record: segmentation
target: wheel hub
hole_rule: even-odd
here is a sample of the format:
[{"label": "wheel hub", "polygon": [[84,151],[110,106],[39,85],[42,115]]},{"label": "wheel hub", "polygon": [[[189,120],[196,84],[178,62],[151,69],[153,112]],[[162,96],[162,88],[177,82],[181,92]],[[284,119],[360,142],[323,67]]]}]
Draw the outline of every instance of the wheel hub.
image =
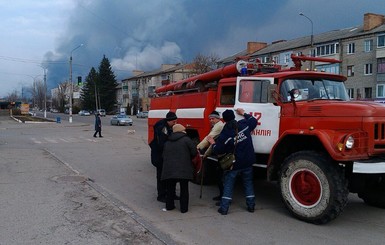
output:
[{"label": "wheel hub", "polygon": [[302,169],[295,172],[292,177],[290,185],[291,187],[292,193],[294,197],[298,203],[304,206],[312,206],[316,205],[319,201],[321,197],[322,188],[319,180],[317,176],[312,172],[306,169]]}]

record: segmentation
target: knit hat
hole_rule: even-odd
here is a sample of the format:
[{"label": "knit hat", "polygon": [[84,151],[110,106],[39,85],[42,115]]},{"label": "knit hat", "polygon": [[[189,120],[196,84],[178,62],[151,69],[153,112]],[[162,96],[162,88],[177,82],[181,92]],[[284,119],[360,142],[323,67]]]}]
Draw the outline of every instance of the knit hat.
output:
[{"label": "knit hat", "polygon": [[166,115],[166,120],[168,121],[172,121],[177,119],[177,117],[175,113],[170,111],[170,113],[169,111]]},{"label": "knit hat", "polygon": [[186,129],[183,125],[179,124],[175,124],[172,128],[173,132],[184,132],[184,134]]},{"label": "knit hat", "polygon": [[225,122],[228,122],[235,119],[235,115],[233,110],[230,110],[229,109],[225,110],[222,114],[223,118]]},{"label": "knit hat", "polygon": [[220,119],[220,116],[218,112],[217,111],[213,111],[213,113],[212,111],[208,117],[211,118],[215,118]]}]

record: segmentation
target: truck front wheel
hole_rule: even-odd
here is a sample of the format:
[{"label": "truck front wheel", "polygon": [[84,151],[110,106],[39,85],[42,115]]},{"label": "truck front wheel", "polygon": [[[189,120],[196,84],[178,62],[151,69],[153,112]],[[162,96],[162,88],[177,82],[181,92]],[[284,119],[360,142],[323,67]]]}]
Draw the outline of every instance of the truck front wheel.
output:
[{"label": "truck front wheel", "polygon": [[343,174],[338,165],[332,162],[326,155],[312,151],[301,151],[291,155],[285,160],[280,173],[280,182],[281,196],[286,207],[294,216],[304,221],[316,224],[324,224],[336,218],[343,210],[346,205],[348,197],[348,193],[347,183]]}]

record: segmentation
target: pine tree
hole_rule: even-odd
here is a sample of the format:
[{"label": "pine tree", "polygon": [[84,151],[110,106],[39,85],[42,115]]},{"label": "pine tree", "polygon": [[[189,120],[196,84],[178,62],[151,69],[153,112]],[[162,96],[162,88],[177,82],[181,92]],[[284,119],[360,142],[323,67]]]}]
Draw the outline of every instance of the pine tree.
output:
[{"label": "pine tree", "polygon": [[116,88],[118,84],[117,83],[116,78],[111,68],[111,66],[109,60],[104,55],[99,67],[97,83],[98,90],[100,101],[101,108],[105,109],[108,112],[113,111],[115,106],[116,106],[117,101],[116,100]]},{"label": "pine tree", "polygon": [[95,96],[95,91],[97,91],[97,88],[96,83],[98,80],[98,74],[93,66],[90,71],[85,80],[85,82],[81,92],[81,98],[80,96],[82,107],[90,110],[94,110],[98,109],[96,105],[97,105],[97,99]]}]

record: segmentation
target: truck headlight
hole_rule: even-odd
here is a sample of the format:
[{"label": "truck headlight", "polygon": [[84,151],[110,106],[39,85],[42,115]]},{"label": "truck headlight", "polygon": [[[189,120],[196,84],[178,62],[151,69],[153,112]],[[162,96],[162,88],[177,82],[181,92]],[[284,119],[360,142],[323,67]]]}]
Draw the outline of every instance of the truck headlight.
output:
[{"label": "truck headlight", "polygon": [[345,144],[346,149],[352,149],[354,145],[354,138],[351,136],[349,136],[346,141]]}]

